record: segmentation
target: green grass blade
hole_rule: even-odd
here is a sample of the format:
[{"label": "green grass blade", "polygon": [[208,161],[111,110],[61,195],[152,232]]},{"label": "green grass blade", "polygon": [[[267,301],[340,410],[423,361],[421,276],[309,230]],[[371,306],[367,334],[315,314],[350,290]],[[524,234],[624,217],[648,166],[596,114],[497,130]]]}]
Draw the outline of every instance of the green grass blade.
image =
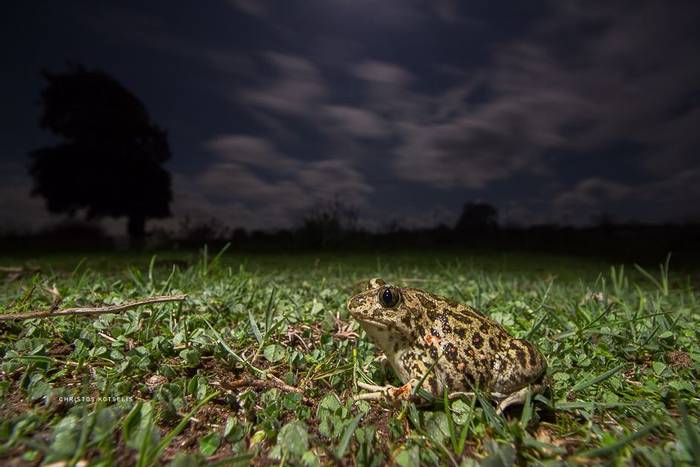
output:
[{"label": "green grass blade", "polygon": [[495,429],[498,433],[503,433],[504,427],[503,418],[498,416],[495,410],[490,401],[485,398],[483,394],[480,390],[474,390],[479,400],[479,402],[483,410],[488,424]]},{"label": "green grass blade", "polygon": [[273,287],[267,304],[265,314],[265,318],[266,334],[269,333],[272,323],[274,312],[275,306],[274,300],[276,292],[276,288]]},{"label": "green grass blade", "polygon": [[471,402],[469,415],[461,432],[456,451],[455,451],[457,455],[461,455],[464,449],[465,442],[471,427],[474,415],[476,404],[477,397],[474,395]]},{"label": "green grass blade", "polygon": [[339,444],[336,450],[335,454],[338,459],[342,459],[349,445],[351,438],[364,414],[357,414],[350,423],[345,429],[343,435]]},{"label": "green grass blade", "polygon": [[450,404],[449,402],[447,388],[444,388],[443,395],[444,412],[447,419],[448,423],[449,432],[453,450],[456,452],[457,450],[458,441],[455,424],[453,418],[450,408]]},{"label": "green grass blade", "polygon": [[700,437],[696,429],[690,420],[685,403],[681,402],[680,405],[680,409],[682,417],[682,422],[685,430],[689,445],[689,450],[695,464],[696,465],[700,465]]},{"label": "green grass blade", "polygon": [[139,449],[139,454],[137,464],[138,467],[145,467],[151,464],[149,455],[151,439],[151,435],[153,431],[153,412],[154,411],[150,410],[147,415],[145,426],[145,433],[143,437],[142,442]]},{"label": "green grass blade", "polygon": [[528,424],[532,418],[533,412],[532,396],[532,392],[528,390],[524,403],[522,411],[520,423],[523,428],[527,427]]},{"label": "green grass blade", "polygon": [[140,414],[143,402],[139,400],[124,418],[122,425],[123,438],[127,440],[130,438],[135,427],[138,422],[138,418]]},{"label": "green grass blade", "polygon": [[80,436],[77,447],[73,456],[68,465],[76,465],[81,458],[84,454],[87,448],[88,437],[92,431],[95,421],[95,417],[94,413],[92,414],[86,414],[83,418],[83,423]]},{"label": "green grass blade", "polygon": [[219,395],[219,391],[215,391],[204,398],[179,422],[177,426],[170,431],[150,453],[149,458],[149,464],[154,464],[158,460],[162,453],[175,437],[182,432],[189,422],[192,417],[199,411],[199,409],[205,405],[215,397]]},{"label": "green grass blade", "polygon": [[[536,332],[546,319],[548,315],[545,311],[526,334],[524,339],[530,339],[532,335]],[[537,309],[533,311],[534,316],[541,312],[544,308],[548,297],[551,291],[552,286],[553,282],[549,282],[546,289],[542,299]]]},{"label": "green grass blade", "polygon": [[650,424],[637,431],[630,434],[609,445],[584,451],[577,454],[577,456],[586,457],[606,457],[618,451],[627,445],[644,436],[657,427],[657,424]]},{"label": "green grass blade", "polygon": [[626,366],[626,364],[621,364],[597,376],[582,381],[575,385],[570,391],[575,392],[581,391],[591,386],[599,383],[609,378],[620,371],[620,370]]},{"label": "green grass blade", "polygon": [[220,259],[223,255],[229,248],[232,244],[229,242],[227,242],[215,256],[212,260],[211,259],[210,265],[217,265]]},{"label": "green grass blade", "polygon": [[252,371],[258,375],[264,375],[265,372],[252,365],[252,364],[239,355],[225,342],[221,336],[206,319],[202,319],[209,327],[214,334],[217,339],[217,342],[236,360],[247,368]]},{"label": "green grass blade", "polygon": [[620,408],[639,407],[643,405],[641,402],[634,403],[614,402],[579,401],[572,402],[557,402],[556,407],[557,410],[566,411],[584,410],[589,411],[596,409],[611,409]]},{"label": "green grass blade", "polygon": [[248,316],[252,331],[259,345],[262,346],[264,341],[264,340],[254,316],[251,310],[248,310]]},{"label": "green grass blade", "polygon": [[639,265],[635,263],[634,266],[641,274],[654,284],[654,286],[660,290],[664,290],[661,284],[657,279],[653,277],[654,276]]}]

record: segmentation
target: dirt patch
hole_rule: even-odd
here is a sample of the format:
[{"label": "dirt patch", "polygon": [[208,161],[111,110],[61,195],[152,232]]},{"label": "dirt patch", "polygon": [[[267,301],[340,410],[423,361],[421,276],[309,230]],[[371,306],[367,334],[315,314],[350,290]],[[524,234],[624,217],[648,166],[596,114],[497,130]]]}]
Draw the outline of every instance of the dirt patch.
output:
[{"label": "dirt patch", "polygon": [[30,411],[33,406],[24,396],[20,390],[10,392],[4,396],[2,403],[0,406],[0,420],[8,420]]},{"label": "dirt patch", "polygon": [[683,351],[671,351],[666,354],[666,358],[667,362],[672,368],[677,369],[685,369],[693,367],[693,361],[687,353]]}]

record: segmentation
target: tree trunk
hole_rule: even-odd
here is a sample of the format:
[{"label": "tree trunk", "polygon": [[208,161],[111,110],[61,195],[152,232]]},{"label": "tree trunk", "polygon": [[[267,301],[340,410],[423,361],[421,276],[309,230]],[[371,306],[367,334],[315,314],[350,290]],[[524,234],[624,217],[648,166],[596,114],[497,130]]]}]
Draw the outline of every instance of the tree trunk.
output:
[{"label": "tree trunk", "polygon": [[136,249],[142,248],[145,240],[145,216],[138,214],[134,214],[128,217],[127,231],[129,238],[130,247]]}]

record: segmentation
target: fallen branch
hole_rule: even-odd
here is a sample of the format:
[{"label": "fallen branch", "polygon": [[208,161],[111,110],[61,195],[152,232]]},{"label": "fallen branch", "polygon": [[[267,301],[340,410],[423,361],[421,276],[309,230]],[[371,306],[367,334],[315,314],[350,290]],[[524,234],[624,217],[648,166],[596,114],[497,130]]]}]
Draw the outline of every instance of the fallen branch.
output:
[{"label": "fallen branch", "polygon": [[41,268],[35,266],[26,268],[24,267],[4,266],[0,266],[0,273],[7,273],[11,274],[15,273],[34,272],[39,272]]},{"label": "fallen branch", "polygon": [[20,313],[6,313],[0,314],[0,321],[4,321],[23,320],[37,318],[53,318],[62,316],[77,315],[82,315],[87,316],[122,312],[126,310],[150,304],[180,301],[185,301],[187,294],[179,294],[181,295],[161,296],[150,297],[145,299],[117,305],[112,305],[100,307],[82,307],[51,311],[36,311]]}]

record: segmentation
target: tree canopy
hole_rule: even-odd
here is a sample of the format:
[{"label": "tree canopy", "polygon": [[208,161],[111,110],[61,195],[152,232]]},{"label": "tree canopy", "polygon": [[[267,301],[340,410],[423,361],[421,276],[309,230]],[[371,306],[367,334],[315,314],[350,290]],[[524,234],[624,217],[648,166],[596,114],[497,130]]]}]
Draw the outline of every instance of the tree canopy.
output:
[{"label": "tree canopy", "polygon": [[142,102],[116,80],[100,70],[87,70],[80,66],[63,73],[42,72],[48,83],[41,95],[43,110],[40,121],[40,126],[62,137],[64,141],[56,145],[30,151],[30,172],[34,181],[32,194],[43,197],[50,212],[74,215],[83,208],[88,219],[107,216],[128,218],[128,234],[135,241],[145,236],[145,219],[171,216],[169,205],[172,199],[170,174],[160,165],[171,157],[165,131],[152,123]]}]

